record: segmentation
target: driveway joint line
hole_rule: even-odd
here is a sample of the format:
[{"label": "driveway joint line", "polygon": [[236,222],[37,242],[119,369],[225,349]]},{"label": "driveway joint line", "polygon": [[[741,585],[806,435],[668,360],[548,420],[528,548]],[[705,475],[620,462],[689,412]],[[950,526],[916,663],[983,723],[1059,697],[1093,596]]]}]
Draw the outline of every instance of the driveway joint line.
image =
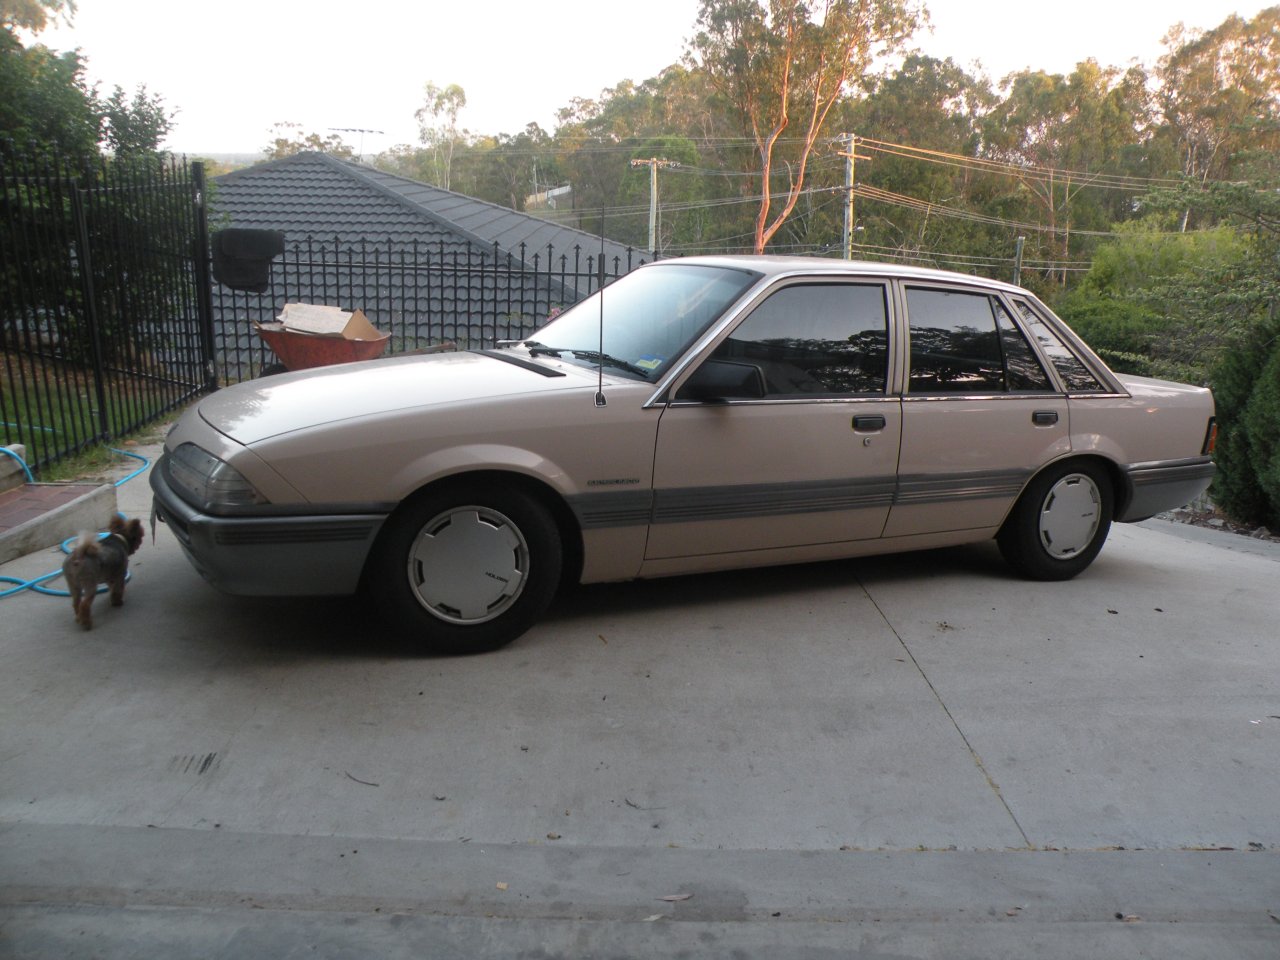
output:
[{"label": "driveway joint line", "polygon": [[891,622],[860,578],[858,582],[865,595],[896,639],[924,681],[965,745],[975,763],[1017,830],[1028,850],[1036,850],[995,780],[940,694],[906,642]]}]

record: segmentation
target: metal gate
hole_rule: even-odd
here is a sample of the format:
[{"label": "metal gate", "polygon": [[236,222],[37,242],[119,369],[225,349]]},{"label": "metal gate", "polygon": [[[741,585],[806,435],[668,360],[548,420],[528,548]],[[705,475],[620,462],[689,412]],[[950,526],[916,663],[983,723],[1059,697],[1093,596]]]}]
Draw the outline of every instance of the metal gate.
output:
[{"label": "metal gate", "polygon": [[36,471],[87,447],[136,431],[217,385],[214,378],[204,172],[202,165],[159,156],[97,161],[81,168],[53,158],[9,156],[0,147],[0,310],[3,362],[0,372],[0,442],[25,444],[28,461]]}]

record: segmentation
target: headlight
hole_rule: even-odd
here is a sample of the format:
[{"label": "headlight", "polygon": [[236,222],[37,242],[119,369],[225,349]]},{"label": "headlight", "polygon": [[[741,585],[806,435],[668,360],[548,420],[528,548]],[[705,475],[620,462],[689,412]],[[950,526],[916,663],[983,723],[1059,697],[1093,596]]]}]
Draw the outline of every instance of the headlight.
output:
[{"label": "headlight", "polygon": [[265,503],[266,499],[233,467],[192,443],[182,443],[167,459],[168,478],[173,485],[185,494],[187,498],[202,509],[214,511]]}]

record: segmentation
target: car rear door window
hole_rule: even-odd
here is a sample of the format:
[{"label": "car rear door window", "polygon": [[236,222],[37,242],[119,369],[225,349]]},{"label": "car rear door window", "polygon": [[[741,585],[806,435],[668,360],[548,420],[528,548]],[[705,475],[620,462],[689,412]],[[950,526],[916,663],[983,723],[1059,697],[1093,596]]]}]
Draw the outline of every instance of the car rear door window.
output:
[{"label": "car rear door window", "polygon": [[887,378],[888,342],[885,288],[879,284],[805,283],[783,287],[757,306],[717,349],[713,359],[756,365],[763,375],[767,398],[788,398],[885,393]]},{"label": "car rear door window", "polygon": [[930,288],[907,287],[907,296],[910,351],[909,393],[964,393],[1043,392],[1054,388],[1028,341],[997,298],[986,294]]},{"label": "car rear door window", "polygon": [[909,393],[990,393],[1004,390],[1003,360],[996,324],[989,297],[981,294],[926,288],[908,288],[907,297],[910,345]]}]

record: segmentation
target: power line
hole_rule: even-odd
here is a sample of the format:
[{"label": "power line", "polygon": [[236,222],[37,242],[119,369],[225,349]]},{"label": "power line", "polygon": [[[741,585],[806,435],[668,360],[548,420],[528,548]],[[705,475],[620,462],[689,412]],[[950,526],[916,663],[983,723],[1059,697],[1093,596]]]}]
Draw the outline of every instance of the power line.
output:
[{"label": "power line", "polygon": [[[1103,231],[1054,226],[1007,219],[942,205],[863,184],[855,186],[855,195],[871,200],[918,210],[930,214],[1015,229],[1062,236],[1115,237],[1125,235],[1116,231]],[[1176,231],[1167,233],[1175,236]]]},{"label": "power line", "polygon": [[[664,213],[682,212],[761,202],[764,194],[753,193],[749,195],[668,203],[664,203],[661,208]],[[580,210],[558,210],[551,214],[544,212],[540,218],[555,222],[575,219],[579,216],[599,215],[601,208],[593,207]],[[635,215],[648,212],[648,204],[636,204],[607,207],[603,208],[606,216],[618,216]],[[810,187],[802,190],[800,196],[817,196],[842,191],[843,187]],[[790,191],[774,191],[769,194],[770,202],[780,201],[789,197]]]},{"label": "power line", "polygon": [[1025,165],[945,152],[858,136],[855,145],[871,151],[900,157],[967,169],[1047,182],[1051,181],[1073,181],[1100,188],[1142,192],[1158,186],[1174,186],[1183,182],[1177,179],[1140,177],[1065,169],[1031,164]]}]

